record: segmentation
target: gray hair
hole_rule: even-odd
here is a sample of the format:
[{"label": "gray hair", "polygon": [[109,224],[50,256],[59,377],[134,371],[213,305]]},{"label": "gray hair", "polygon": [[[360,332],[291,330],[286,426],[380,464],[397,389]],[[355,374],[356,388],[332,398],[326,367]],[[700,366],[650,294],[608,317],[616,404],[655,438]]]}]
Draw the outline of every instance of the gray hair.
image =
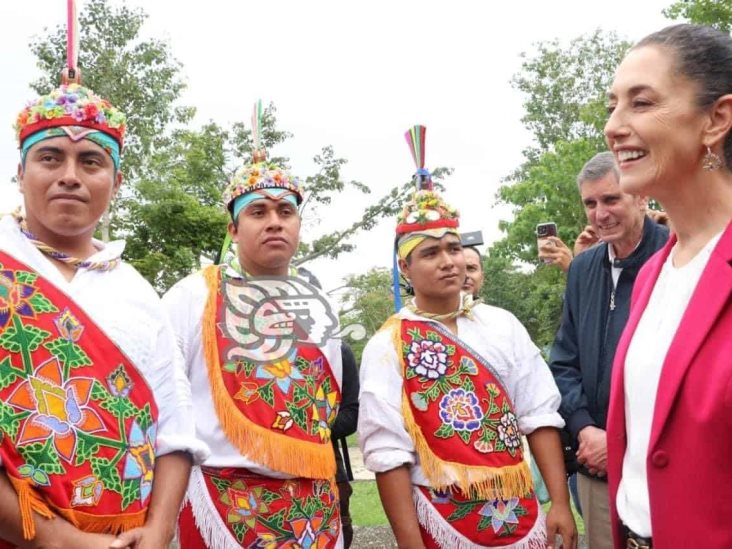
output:
[{"label": "gray hair", "polygon": [[585,164],[577,176],[577,185],[580,190],[583,183],[589,181],[595,181],[604,177],[612,171],[618,180],[620,175],[612,152],[606,151],[597,154],[588,161]]}]

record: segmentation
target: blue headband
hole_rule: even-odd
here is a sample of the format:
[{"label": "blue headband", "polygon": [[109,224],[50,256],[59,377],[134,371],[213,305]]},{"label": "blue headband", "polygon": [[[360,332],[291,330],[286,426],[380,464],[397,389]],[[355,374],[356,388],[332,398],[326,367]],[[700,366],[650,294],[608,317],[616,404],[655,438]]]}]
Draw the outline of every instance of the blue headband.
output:
[{"label": "blue headband", "polygon": [[98,131],[80,127],[76,127],[70,128],[74,131],[68,131],[63,127],[54,127],[41,130],[27,137],[23,143],[21,149],[21,163],[24,167],[28,152],[31,147],[41,141],[52,138],[61,136],[68,137],[73,140],[73,135],[83,135],[83,138],[91,141],[98,145],[110,155],[114,164],[115,172],[119,171],[120,163],[120,147],[117,141],[111,136],[105,133]]},{"label": "blue headband", "polygon": [[242,210],[254,201],[267,199],[276,200],[284,200],[290,203],[297,208],[297,196],[291,191],[287,189],[277,188],[271,188],[267,189],[261,189],[257,191],[252,191],[239,196],[235,199],[232,210],[232,219],[235,221]]}]

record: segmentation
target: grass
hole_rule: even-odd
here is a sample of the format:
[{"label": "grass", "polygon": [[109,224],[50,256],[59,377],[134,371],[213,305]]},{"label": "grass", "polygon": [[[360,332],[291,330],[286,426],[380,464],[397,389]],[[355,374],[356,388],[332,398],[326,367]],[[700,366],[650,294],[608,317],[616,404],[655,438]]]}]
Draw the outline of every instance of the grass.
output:
[{"label": "grass", "polygon": [[347,442],[347,447],[352,448],[358,447],[358,439],[356,431],[346,438]]},{"label": "grass", "polygon": [[[358,526],[384,526],[388,525],[388,521],[383,510],[375,481],[364,481],[352,481],[353,494],[350,501],[350,507],[353,523]],[[584,523],[572,504],[572,510],[574,514],[579,534],[584,535]],[[550,504],[548,503],[542,506],[545,512],[549,510]]]},{"label": "grass", "polygon": [[352,481],[353,494],[350,500],[350,510],[354,526],[384,526],[389,524],[382,506],[375,481],[360,480],[362,481]]}]

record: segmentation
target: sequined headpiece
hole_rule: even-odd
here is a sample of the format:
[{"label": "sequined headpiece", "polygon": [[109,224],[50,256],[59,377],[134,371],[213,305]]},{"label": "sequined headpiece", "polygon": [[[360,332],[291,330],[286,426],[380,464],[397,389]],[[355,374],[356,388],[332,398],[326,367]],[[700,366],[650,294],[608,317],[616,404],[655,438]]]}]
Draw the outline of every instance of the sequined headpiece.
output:
[{"label": "sequined headpiece", "polygon": [[126,128],[126,119],[124,114],[113,106],[109,101],[100,97],[89,89],[81,85],[81,74],[78,67],[78,24],[76,13],[75,0],[67,0],[68,8],[67,41],[67,63],[61,75],[62,86],[28,103],[18,116],[14,125],[23,163],[30,147],[42,140],[54,137],[65,136],[75,141],[88,139],[98,144],[112,156],[116,168],[119,168],[120,156]]},{"label": "sequined headpiece", "polygon": [[235,204],[238,198],[253,192],[258,192],[265,196],[277,197],[288,191],[294,196],[298,205],[303,201],[303,191],[301,181],[284,169],[266,161],[267,155],[261,143],[262,113],[261,100],[255,104],[252,120],[252,135],[254,143],[254,151],[252,155],[252,163],[244,166],[237,171],[228,185],[224,193],[224,203],[234,218]]}]

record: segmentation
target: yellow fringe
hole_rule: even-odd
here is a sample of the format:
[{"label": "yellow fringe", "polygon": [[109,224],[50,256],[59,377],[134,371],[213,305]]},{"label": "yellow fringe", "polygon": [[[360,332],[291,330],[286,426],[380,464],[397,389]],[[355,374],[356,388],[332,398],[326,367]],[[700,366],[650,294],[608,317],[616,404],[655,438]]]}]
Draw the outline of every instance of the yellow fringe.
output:
[{"label": "yellow fringe", "polygon": [[9,474],[7,476],[18,495],[21,517],[24,540],[33,540],[35,536],[34,512],[48,519],[53,519],[55,515],[48,505],[34,489],[32,481],[26,478],[19,479]]},{"label": "yellow fringe", "polygon": [[202,335],[205,359],[215,409],[223,430],[229,441],[246,456],[274,470],[299,477],[318,479],[327,479],[334,477],[336,469],[334,453],[330,442],[319,444],[297,439],[273,432],[251,421],[237,408],[222,379],[216,330],[217,324],[217,300],[220,285],[219,268],[213,264],[202,271],[209,291],[203,317]]},{"label": "yellow fringe", "polygon": [[[533,491],[533,483],[528,463],[524,460],[517,464],[499,467],[472,466],[441,459],[431,449],[420,427],[414,419],[406,389],[403,384],[402,399],[402,412],[406,428],[415,446],[424,473],[432,488],[442,491],[450,491],[456,488],[466,497],[478,499],[506,499],[527,496]],[[392,335],[400,362],[402,375],[406,370],[402,351],[401,328],[400,323],[395,323],[393,317],[384,324],[383,329],[396,325],[393,329]]]},{"label": "yellow fringe", "polygon": [[94,515],[82,512],[72,509],[64,509],[58,508],[57,511],[59,515],[73,524],[82,531],[90,533],[103,533],[115,535],[144,525],[147,517],[147,508],[132,514],[116,515]]},{"label": "yellow fringe", "polygon": [[33,487],[32,481],[26,478],[20,479],[7,475],[12,485],[18,494],[24,540],[33,540],[36,534],[33,514],[35,513],[45,518],[50,519],[60,516],[82,531],[92,533],[106,533],[115,535],[131,529],[143,526],[147,515],[147,508],[134,514],[95,515],[78,511],[74,509],[64,509],[46,502]]}]

